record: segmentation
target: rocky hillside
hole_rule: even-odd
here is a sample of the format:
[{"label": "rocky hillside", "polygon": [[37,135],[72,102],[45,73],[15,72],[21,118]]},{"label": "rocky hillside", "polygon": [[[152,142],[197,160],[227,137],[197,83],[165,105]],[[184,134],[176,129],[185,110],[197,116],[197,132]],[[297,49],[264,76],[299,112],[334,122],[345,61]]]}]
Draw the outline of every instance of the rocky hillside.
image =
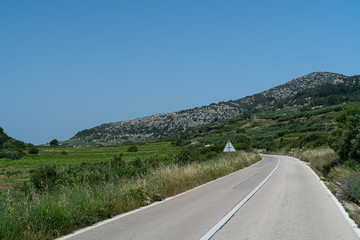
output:
[{"label": "rocky hillside", "polygon": [[[359,99],[350,99],[345,97],[347,93],[344,89],[352,92],[360,90],[360,80],[359,76],[348,77],[340,74],[325,72],[315,72],[302,77],[296,78],[284,84],[255,95],[232,101],[224,102],[187,110],[172,113],[158,114],[129,121],[123,121],[105,124],[78,132],[74,137],[65,143],[75,145],[102,145],[117,144],[129,140],[140,140],[152,137],[161,137],[183,132],[190,128],[209,123],[235,118],[246,118],[255,113],[271,109],[276,109],[288,106],[293,106],[310,104],[314,106],[317,105],[329,105],[328,98],[334,94],[339,97],[335,99],[336,104],[352,100],[360,100],[360,92]],[[331,91],[327,91],[330,87]]]}]

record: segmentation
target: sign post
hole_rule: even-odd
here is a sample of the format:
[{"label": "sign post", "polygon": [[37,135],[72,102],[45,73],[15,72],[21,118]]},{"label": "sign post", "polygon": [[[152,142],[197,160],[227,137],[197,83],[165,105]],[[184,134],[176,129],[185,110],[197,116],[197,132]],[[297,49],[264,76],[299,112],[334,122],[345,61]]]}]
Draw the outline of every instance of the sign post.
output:
[{"label": "sign post", "polygon": [[228,152],[229,154],[229,161],[230,159],[230,153],[232,152],[236,152],[236,151],[231,142],[230,141],[229,139],[223,151],[224,152]]}]

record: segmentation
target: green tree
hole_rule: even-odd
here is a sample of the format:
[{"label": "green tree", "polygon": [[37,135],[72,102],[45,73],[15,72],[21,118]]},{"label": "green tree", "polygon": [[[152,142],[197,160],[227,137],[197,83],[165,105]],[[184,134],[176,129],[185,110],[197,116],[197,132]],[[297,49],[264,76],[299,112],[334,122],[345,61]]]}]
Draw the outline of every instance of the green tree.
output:
[{"label": "green tree", "polygon": [[59,141],[56,139],[54,139],[50,141],[50,146],[58,146],[59,145]]},{"label": "green tree", "polygon": [[133,145],[128,148],[128,152],[137,152],[138,150],[138,148],[134,145]]},{"label": "green tree", "polygon": [[30,146],[28,152],[30,154],[38,154],[39,153],[39,149],[38,149],[34,146]]},{"label": "green tree", "polygon": [[341,162],[352,159],[360,163],[360,104],[354,104],[347,107],[336,119],[337,124],[337,128],[332,132],[329,138],[329,146],[334,149],[338,155]]},{"label": "green tree", "polygon": [[195,152],[190,150],[191,149],[184,148],[176,155],[176,159],[175,160],[177,164],[181,164],[181,165],[196,161],[197,157],[198,157],[196,153]]},{"label": "green tree", "polygon": [[246,120],[250,119],[252,115],[250,112],[244,112],[243,114],[243,118]]},{"label": "green tree", "polygon": [[247,135],[240,133],[233,138],[233,141],[235,149],[240,150],[250,150],[251,146],[251,139]]}]

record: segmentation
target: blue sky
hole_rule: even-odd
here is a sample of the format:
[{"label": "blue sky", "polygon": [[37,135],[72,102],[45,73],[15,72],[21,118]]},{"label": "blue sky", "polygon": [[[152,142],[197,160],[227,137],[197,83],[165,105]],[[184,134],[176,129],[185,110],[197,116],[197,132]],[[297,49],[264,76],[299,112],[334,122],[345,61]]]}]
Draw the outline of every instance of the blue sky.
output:
[{"label": "blue sky", "polygon": [[109,122],[128,120],[153,114],[171,112],[240,98],[260,92],[315,71],[325,71],[353,75],[360,75],[360,0],[335,1],[331,0],[274,1],[216,1],[210,0],[188,1],[140,1],[136,0],[100,1],[81,0],[47,1],[29,1],[5,0],[0,2],[0,125],[8,135],[23,141],[38,144],[46,143],[55,138],[59,140],[69,139],[81,130]]}]

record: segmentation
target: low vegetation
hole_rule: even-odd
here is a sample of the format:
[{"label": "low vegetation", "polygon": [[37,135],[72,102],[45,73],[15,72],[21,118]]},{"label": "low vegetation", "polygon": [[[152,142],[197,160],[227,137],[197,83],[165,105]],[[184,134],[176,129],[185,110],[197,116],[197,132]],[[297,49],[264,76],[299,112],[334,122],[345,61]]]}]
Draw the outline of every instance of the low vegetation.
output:
[{"label": "low vegetation", "polygon": [[351,160],[344,162],[341,161],[335,151],[329,148],[323,149],[309,150],[297,153],[295,156],[309,163],[311,167],[325,182],[334,195],[340,200],[348,211],[351,218],[353,218],[360,228],[360,210],[359,206],[360,202],[360,165]]},{"label": "low vegetation", "polygon": [[359,151],[360,137],[360,104],[353,104],[347,106],[336,118],[337,126],[331,133],[329,139],[329,146],[333,149],[327,148],[328,149],[309,150],[297,153],[297,156],[301,159],[309,163],[312,168],[327,182],[330,189],[344,204],[350,215],[360,227],[360,210],[359,206],[360,202],[360,155]]},{"label": "low vegetation", "polygon": [[335,118],[343,109],[344,105],[335,105],[337,106],[321,107],[315,108],[310,106],[306,106],[299,108],[287,108],[259,113],[248,119],[231,119],[227,121],[209,124],[197,127],[178,135],[174,135],[164,139],[172,142],[174,146],[189,147],[193,147],[197,144],[216,146],[225,142],[230,139],[234,144],[235,148],[244,150],[255,149],[261,149],[265,151],[276,151],[289,152],[293,149],[314,149],[328,145],[328,140],[330,133],[335,127]]},{"label": "low vegetation", "polygon": [[4,132],[3,128],[0,127],[0,159],[6,158],[11,160],[20,159],[24,157],[27,153],[35,155],[39,152],[39,149],[37,148],[32,144],[27,144],[23,142],[10,137]]},{"label": "low vegetation", "polygon": [[325,177],[327,177],[331,168],[335,166],[338,162],[338,158],[333,150],[329,148],[324,148],[320,149],[308,150],[301,152],[297,152],[296,156],[302,160],[309,163],[310,167],[317,172],[320,176]]},{"label": "low vegetation", "polygon": [[55,165],[50,165],[41,167],[32,172],[30,180],[15,188],[1,193],[0,220],[0,239],[51,239],[118,214],[137,208],[187,190],[250,165],[261,159],[257,154],[241,152],[232,157],[229,162],[228,156],[218,157],[205,161],[187,161],[180,164],[169,164],[156,159],[124,161],[121,155],[116,156],[110,161],[106,162],[80,165],[76,167],[58,169]]},{"label": "low vegetation", "polygon": [[[90,138],[74,139],[62,143],[55,139],[46,146],[37,147],[11,138],[0,128],[0,239],[50,239],[69,233],[74,230],[182,192],[247,166],[259,160],[259,156],[251,151],[294,153],[309,164],[324,180],[328,181],[330,189],[345,202],[360,204],[360,105],[342,105],[343,102],[358,100],[360,95],[358,80],[359,76],[352,78],[329,74],[344,83],[332,85],[325,89],[318,87],[297,93],[295,98],[282,99],[278,92],[265,92],[242,100],[251,98],[247,109],[242,109],[229,119],[227,114],[218,119],[218,112],[214,112],[214,119],[205,121],[207,108],[212,109],[213,105],[199,109],[179,112],[179,117],[199,110],[199,116],[192,120],[192,127],[170,126],[165,135],[157,128],[152,135],[150,129],[145,125],[139,128],[124,129],[140,137],[128,139],[120,138],[122,145],[102,146],[101,139],[93,139],[94,129],[86,130],[80,133]],[[243,150],[230,159],[221,152],[229,138],[237,150]],[[241,100],[219,104],[223,111],[238,107]],[[286,107],[286,102],[291,100],[302,107],[290,105]],[[360,215],[351,210],[350,214],[356,219],[360,220]],[[260,106],[264,99],[267,104],[261,111],[255,107]],[[305,84],[308,78],[294,81],[299,84]],[[352,93],[352,97],[345,98],[341,92]],[[110,144],[119,144],[119,139],[113,138]],[[95,147],[70,147],[74,145],[79,146],[97,146]],[[319,74],[310,74],[313,79]],[[182,121],[190,122],[185,117]]]}]

